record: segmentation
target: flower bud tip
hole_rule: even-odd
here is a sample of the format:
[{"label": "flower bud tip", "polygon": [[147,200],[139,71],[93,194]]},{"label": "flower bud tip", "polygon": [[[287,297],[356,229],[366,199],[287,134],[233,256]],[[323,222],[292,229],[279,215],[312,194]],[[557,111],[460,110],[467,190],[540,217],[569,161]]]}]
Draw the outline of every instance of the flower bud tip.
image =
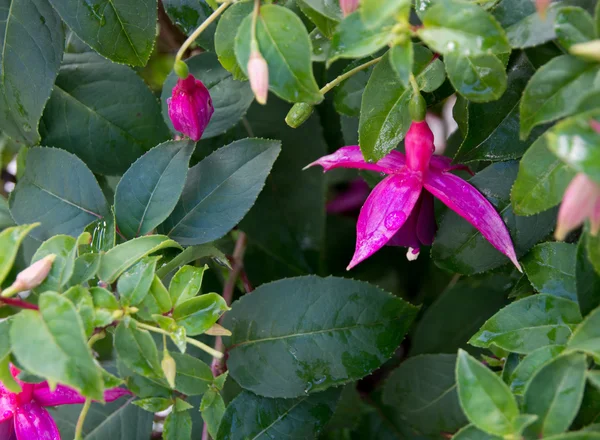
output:
[{"label": "flower bud tip", "polygon": [[269,84],[269,75],[268,66],[265,60],[259,51],[253,51],[250,56],[247,67],[249,81],[257,102],[260,104],[265,105],[267,101]]}]

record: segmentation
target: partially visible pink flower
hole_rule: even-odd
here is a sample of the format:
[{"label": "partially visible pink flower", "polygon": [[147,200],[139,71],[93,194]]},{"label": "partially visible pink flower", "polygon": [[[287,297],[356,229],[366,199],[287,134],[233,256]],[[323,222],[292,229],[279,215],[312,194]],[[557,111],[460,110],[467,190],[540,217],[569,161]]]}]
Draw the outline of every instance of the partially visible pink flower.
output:
[{"label": "partially visible pink flower", "polygon": [[269,85],[269,73],[268,66],[266,61],[258,50],[255,50],[251,52],[247,66],[248,76],[251,87],[256,99],[259,104],[265,105],[267,101]]},{"label": "partially visible pink flower", "polygon": [[565,192],[561,206],[559,210],[557,225],[555,232],[555,236],[557,240],[564,240],[568,233],[582,225],[585,220],[589,218],[591,222],[591,234],[596,236],[600,229],[600,186],[583,173],[579,173],[573,179]]},{"label": "partially visible pink flower", "polygon": [[344,17],[348,16],[349,15],[357,9],[359,4],[359,0],[340,0],[340,7],[342,11]]},{"label": "partially visible pink flower", "polygon": [[547,9],[551,3],[551,0],[535,0],[535,3],[536,9],[541,18],[545,20],[546,16]]},{"label": "partially visible pink flower", "polygon": [[202,82],[196,79],[191,74],[185,79],[178,79],[177,83],[173,89],[171,98],[167,98],[168,110],[169,116],[175,129],[196,142],[200,139],[214,112],[214,108],[212,102],[209,92]]},{"label": "partially visible pink flower", "polygon": [[[60,434],[54,421],[48,412],[44,407],[51,406],[58,406],[70,404],[81,404],[85,402],[85,398],[76,391],[66,386],[58,385],[55,390],[51,391],[47,382],[36,384],[29,384],[16,379],[20,371],[15,367],[11,365],[11,373],[23,391],[19,393],[12,393],[0,382],[0,439],[5,440],[61,440]],[[131,394],[128,390],[120,388],[113,388],[104,392],[104,398],[106,402],[111,402],[125,395]]]},{"label": "partially visible pink flower", "polygon": [[465,181],[449,172],[454,169],[465,169],[462,165],[452,166],[449,158],[434,156],[433,135],[426,122],[412,122],[405,140],[406,156],[394,150],[375,164],[365,162],[358,146],[344,147],[332,154],[321,158],[310,165],[321,165],[326,171],[339,167],[365,169],[388,174],[374,189],[361,209],[357,224],[357,239],[355,253],[348,267],[350,269],[370,256],[386,244],[409,246],[409,260],[417,256],[419,244],[430,244],[435,232],[435,222],[430,195],[435,196],[474,226],[498,250],[509,258],[517,268],[521,270],[509,233],[502,219],[493,206],[478,190]]}]

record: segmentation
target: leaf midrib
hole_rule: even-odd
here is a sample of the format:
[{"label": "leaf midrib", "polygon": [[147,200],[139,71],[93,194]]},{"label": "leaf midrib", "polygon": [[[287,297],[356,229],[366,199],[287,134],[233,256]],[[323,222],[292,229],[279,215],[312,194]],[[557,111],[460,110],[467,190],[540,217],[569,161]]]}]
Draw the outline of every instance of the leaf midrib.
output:
[{"label": "leaf midrib", "polygon": [[89,210],[75,203],[63,198],[56,194],[40,186],[34,181],[28,179],[28,180],[24,182],[28,182],[35,187],[44,192],[56,198],[62,202],[66,203],[86,213],[96,217],[100,219],[104,217],[102,215]]},{"label": "leaf midrib", "polygon": [[284,413],[279,416],[270,424],[254,436],[251,440],[255,440],[257,439],[277,423],[283,419],[283,418],[288,416],[293,410],[307,399],[307,397],[301,399],[290,407]]}]

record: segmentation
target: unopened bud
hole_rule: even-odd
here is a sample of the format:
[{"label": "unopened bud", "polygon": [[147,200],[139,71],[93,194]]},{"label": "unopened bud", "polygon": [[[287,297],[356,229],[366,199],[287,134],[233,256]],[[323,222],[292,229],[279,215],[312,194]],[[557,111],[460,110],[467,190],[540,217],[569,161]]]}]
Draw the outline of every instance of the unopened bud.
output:
[{"label": "unopened bud", "polygon": [[18,274],[14,283],[4,292],[2,296],[11,296],[6,293],[11,291],[11,295],[23,291],[30,290],[40,285],[45,280],[49,273],[56,258],[56,254],[50,254],[34,263],[30,266]]},{"label": "unopened bud", "polygon": [[314,106],[306,103],[296,103],[290,110],[287,115],[285,119],[287,125],[293,128],[297,128],[305,122],[311,115],[314,109]]},{"label": "unopened bud", "polygon": [[594,61],[600,61],[600,40],[594,40],[587,42],[573,45],[569,48],[569,52],[574,55],[583,58]]},{"label": "unopened bud", "polygon": [[340,7],[342,11],[344,17],[345,17],[352,13],[358,8],[359,0],[340,0]]},{"label": "unopened bud", "polygon": [[165,349],[161,363],[161,367],[168,383],[171,388],[175,388],[176,368],[176,363],[175,361]]},{"label": "unopened bud", "polygon": [[182,78],[183,79],[187,78],[189,74],[189,69],[186,63],[181,60],[177,60],[174,65],[174,70],[178,77]]},{"label": "unopened bud", "polygon": [[248,76],[252,90],[258,103],[263,105],[266,104],[267,100],[269,84],[269,75],[268,66],[265,60],[259,51],[252,51],[247,66]]},{"label": "unopened bud", "polygon": [[177,83],[173,89],[171,98],[167,98],[168,109],[168,113],[174,128],[196,142],[200,139],[214,112],[214,108],[212,102],[209,91],[200,80],[195,79],[193,75],[189,75],[186,79],[178,79]]},{"label": "unopened bud", "polygon": [[213,336],[231,336],[232,334],[230,331],[220,325],[216,323],[206,331],[205,334]]},{"label": "unopened bud", "polygon": [[541,18],[545,19],[546,17],[546,13],[547,9],[551,2],[551,0],[536,0],[535,3],[536,9]]},{"label": "unopened bud", "polygon": [[123,310],[116,310],[112,312],[112,316],[113,320],[118,320],[124,316],[124,314]]}]

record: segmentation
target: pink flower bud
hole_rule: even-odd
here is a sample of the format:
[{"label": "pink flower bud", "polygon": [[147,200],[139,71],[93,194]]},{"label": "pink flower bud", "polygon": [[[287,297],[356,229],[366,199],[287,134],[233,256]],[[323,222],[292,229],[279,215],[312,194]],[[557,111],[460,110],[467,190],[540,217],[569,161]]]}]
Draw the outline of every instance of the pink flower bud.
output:
[{"label": "pink flower bud", "polygon": [[173,89],[171,98],[167,99],[168,109],[169,116],[175,129],[196,142],[200,139],[214,112],[212,101],[208,90],[200,80],[195,79],[193,75],[189,75],[186,79],[178,79],[176,86]]},{"label": "pink flower bud", "polygon": [[352,13],[358,8],[359,0],[340,0],[340,7],[344,16],[345,17]]},{"label": "pink flower bud", "polygon": [[551,2],[551,0],[536,0],[535,3],[536,8],[539,15],[544,19],[546,18],[546,11]]},{"label": "pink flower bud", "polygon": [[406,161],[408,168],[414,171],[426,172],[429,167],[429,163],[435,150],[433,134],[426,121],[416,122],[413,121],[405,139]]},{"label": "pink flower bud", "polygon": [[569,232],[581,226],[587,217],[590,219],[592,224],[592,234],[597,234],[600,224],[600,186],[595,182],[582,173],[578,173],[571,182],[565,192],[559,212],[555,236],[557,240],[563,240]]},{"label": "pink flower bud", "polygon": [[258,103],[263,105],[266,104],[267,100],[269,84],[269,75],[268,66],[265,60],[258,51],[253,51],[250,56],[247,67],[248,75],[251,87],[252,90]]},{"label": "pink flower bud", "polygon": [[16,292],[30,290],[40,285],[47,277],[51,269],[56,256],[55,254],[50,254],[34,263],[30,266],[18,274],[15,281],[10,289]]}]

